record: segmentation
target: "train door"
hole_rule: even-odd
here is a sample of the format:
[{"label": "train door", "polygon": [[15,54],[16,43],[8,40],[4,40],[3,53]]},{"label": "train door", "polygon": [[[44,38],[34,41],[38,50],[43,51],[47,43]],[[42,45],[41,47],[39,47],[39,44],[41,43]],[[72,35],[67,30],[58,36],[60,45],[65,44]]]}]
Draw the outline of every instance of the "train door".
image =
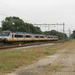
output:
[{"label": "train door", "polygon": [[14,33],[12,33],[12,42],[14,39]]}]

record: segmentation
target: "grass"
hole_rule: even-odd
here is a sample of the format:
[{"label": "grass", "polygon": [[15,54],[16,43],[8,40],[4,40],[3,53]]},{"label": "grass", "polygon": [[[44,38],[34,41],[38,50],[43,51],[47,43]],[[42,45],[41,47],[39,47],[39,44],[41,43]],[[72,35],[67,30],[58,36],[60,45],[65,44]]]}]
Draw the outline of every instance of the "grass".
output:
[{"label": "grass", "polygon": [[71,43],[69,42],[74,42],[72,41],[70,41],[65,43],[55,44],[51,46],[43,46],[31,48],[20,50],[15,50],[9,51],[11,50],[7,51],[1,51],[0,54],[0,74],[3,73],[11,72],[11,71],[15,70],[15,69],[20,67],[21,66],[26,66],[36,61],[37,60],[41,59],[42,58],[43,58],[48,55],[52,55],[59,50],[64,48],[65,47]]},{"label": "grass", "polygon": [[[69,70],[65,70],[64,68],[69,68],[64,65],[62,65],[62,61],[61,63],[60,61],[61,65],[59,64],[52,64],[54,65],[50,64],[49,64],[40,68],[39,67],[39,72],[36,73],[36,75],[44,75],[42,74],[47,75],[52,75],[54,71],[55,72],[69,72]],[[68,50],[68,51],[64,53],[66,54],[71,54],[71,51],[73,55],[73,51],[75,48],[75,40],[71,40],[71,41],[64,43],[56,45],[56,46],[60,46],[59,47],[55,47],[57,51],[58,48],[58,50],[61,49],[59,50],[67,48]],[[54,50],[55,50],[55,49],[54,48]],[[72,66],[71,67],[72,69]],[[73,65],[73,67],[74,67],[74,66]],[[70,69],[70,71],[71,71],[71,70]]]}]

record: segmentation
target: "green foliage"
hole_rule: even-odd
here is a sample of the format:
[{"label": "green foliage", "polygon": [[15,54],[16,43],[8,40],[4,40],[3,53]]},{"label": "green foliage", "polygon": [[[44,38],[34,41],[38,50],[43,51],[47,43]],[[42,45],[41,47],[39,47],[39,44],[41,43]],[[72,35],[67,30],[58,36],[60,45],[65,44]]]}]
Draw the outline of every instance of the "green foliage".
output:
[{"label": "green foliage", "polygon": [[[43,34],[41,33],[45,34],[50,35],[58,36],[59,40],[62,40],[63,38],[63,33],[53,30],[49,31],[42,32],[40,28],[39,27],[35,27],[33,24],[25,22],[21,19],[18,17],[16,17],[12,16],[14,17],[9,16],[11,17],[6,17],[5,20],[2,21],[2,28],[0,28],[0,32],[2,30],[6,31],[4,30],[8,30],[16,32],[16,31],[21,32],[25,32],[39,34]],[[68,38],[67,37],[67,36],[64,32],[64,39]],[[73,33],[74,35],[75,33],[75,32]],[[75,35],[72,36],[75,37]]]},{"label": "green foliage", "polygon": [[0,31],[2,31],[2,28],[0,26]]},{"label": "green foliage", "polygon": [[6,17],[4,21],[2,21],[2,30],[6,30],[15,31],[23,32],[36,33],[42,33],[42,32],[39,27],[32,26],[34,25],[29,23],[23,21],[23,20],[18,17]]},{"label": "green foliage", "polygon": [[18,18],[19,17],[6,17],[4,22],[3,20],[2,23],[2,30],[6,30],[15,31],[20,31],[18,30],[23,31],[24,29],[24,24],[23,20]]},{"label": "green foliage", "polygon": [[63,39],[63,35],[64,35],[64,39],[67,39],[67,36],[64,32],[64,34],[55,30],[50,30],[52,31],[46,31],[42,33],[44,34],[51,35],[58,36],[58,39],[61,40]]},{"label": "green foliage", "polygon": [[75,30],[73,30],[73,35],[72,33],[70,37],[73,39],[75,39]]},{"label": "green foliage", "polygon": [[35,27],[35,31],[36,35],[37,33],[42,34],[42,32],[39,27]]},{"label": "green foliage", "polygon": [[48,50],[43,53],[47,55],[52,55],[50,51]]}]

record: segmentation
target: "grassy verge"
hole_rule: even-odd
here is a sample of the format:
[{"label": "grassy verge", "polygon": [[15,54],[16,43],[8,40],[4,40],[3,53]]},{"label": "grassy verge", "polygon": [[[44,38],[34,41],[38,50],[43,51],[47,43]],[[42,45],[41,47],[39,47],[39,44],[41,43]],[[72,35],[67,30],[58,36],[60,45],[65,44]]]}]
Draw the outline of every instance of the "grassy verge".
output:
[{"label": "grassy verge", "polygon": [[55,44],[51,46],[43,46],[32,48],[20,50],[6,51],[4,51],[0,52],[0,74],[3,73],[11,72],[11,71],[15,70],[15,69],[20,67],[21,66],[27,66],[29,64],[33,63],[33,62],[42,58],[48,55],[51,55],[55,53],[55,51],[56,53],[58,49],[59,50],[65,47],[71,43],[73,41],[68,41],[70,42],[63,43]]}]

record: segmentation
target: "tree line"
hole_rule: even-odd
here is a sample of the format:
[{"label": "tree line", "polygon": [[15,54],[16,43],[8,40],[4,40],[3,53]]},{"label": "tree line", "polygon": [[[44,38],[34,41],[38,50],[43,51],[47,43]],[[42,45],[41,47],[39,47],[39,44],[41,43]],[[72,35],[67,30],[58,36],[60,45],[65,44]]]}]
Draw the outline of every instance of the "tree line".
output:
[{"label": "tree line", "polygon": [[48,31],[42,32],[40,28],[33,25],[33,24],[25,22],[21,19],[18,17],[12,16],[14,17],[9,16],[11,17],[6,17],[5,20],[2,21],[2,27],[0,27],[0,31],[6,31],[7,30],[17,32],[15,31],[21,32],[25,32],[37,34],[43,34],[50,35],[59,36],[57,37],[61,40],[62,40],[64,35],[64,39],[67,39],[67,36],[64,32],[64,34],[61,32],[59,32],[55,30]]},{"label": "tree line", "polygon": [[75,39],[75,30],[73,30],[73,32],[70,36],[70,38]]}]

